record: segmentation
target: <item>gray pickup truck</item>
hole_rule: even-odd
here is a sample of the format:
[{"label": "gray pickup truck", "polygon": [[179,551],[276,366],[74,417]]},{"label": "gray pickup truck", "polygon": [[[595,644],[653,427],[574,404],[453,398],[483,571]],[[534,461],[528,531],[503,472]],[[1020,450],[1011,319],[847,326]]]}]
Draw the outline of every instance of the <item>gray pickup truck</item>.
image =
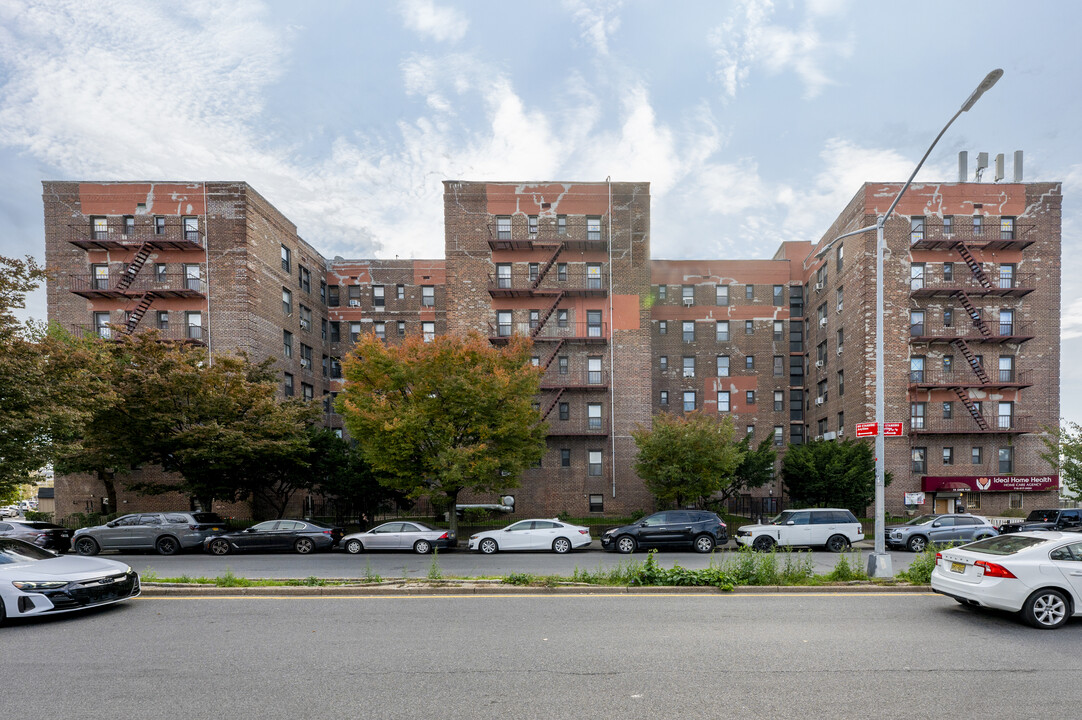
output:
[{"label": "gray pickup truck", "polygon": [[1082,509],[1038,509],[1030,512],[1024,521],[1001,525],[999,529],[1001,533],[1008,533],[1037,530],[1055,530],[1076,529],[1082,527]]}]

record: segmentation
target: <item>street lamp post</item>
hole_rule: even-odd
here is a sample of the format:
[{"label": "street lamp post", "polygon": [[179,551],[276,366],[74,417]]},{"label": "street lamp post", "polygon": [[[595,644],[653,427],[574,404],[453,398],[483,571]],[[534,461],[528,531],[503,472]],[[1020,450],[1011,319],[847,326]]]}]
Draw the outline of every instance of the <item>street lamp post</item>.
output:
[{"label": "street lamp post", "polygon": [[989,73],[937,135],[885,213],[878,216],[876,224],[838,236],[815,255],[820,258],[841,239],[875,230],[877,235],[876,246],[876,345],[875,421],[878,429],[875,441],[875,506],[874,551],[869,558],[867,572],[870,577],[892,577],[891,559],[885,548],[885,445],[884,441],[885,405],[884,358],[884,293],[883,270],[885,242],[885,224],[928,157],[940,139],[959,116],[972,108],[979,98],[998,81],[1003,74],[1003,69],[996,69]]}]

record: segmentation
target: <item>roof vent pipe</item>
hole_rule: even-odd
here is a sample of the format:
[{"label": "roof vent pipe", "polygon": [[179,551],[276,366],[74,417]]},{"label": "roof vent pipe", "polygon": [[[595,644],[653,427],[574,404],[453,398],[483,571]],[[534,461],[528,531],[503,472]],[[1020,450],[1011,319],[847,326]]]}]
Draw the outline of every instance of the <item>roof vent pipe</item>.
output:
[{"label": "roof vent pipe", "polygon": [[968,155],[967,151],[960,151],[958,154],[958,182],[963,183],[967,181],[968,173]]},{"label": "roof vent pipe", "polygon": [[1014,171],[1014,182],[1019,183],[1023,182],[1023,151],[1017,149],[1014,153],[1014,163],[1013,167]]}]

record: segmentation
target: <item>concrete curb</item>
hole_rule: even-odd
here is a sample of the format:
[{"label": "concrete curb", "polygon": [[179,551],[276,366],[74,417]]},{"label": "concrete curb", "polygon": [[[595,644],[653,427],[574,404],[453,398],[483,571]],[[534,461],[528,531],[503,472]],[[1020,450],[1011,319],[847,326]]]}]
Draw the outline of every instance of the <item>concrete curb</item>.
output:
[{"label": "concrete curb", "polygon": [[930,586],[854,584],[811,586],[741,586],[728,591],[713,587],[656,586],[642,587],[575,586],[549,587],[531,587],[465,582],[461,584],[449,583],[436,586],[417,584],[397,586],[368,586],[364,585],[244,587],[233,588],[201,585],[188,585],[153,583],[142,583],[142,597],[223,597],[227,596],[274,597],[359,597],[469,595],[525,595],[548,594],[571,595],[664,595],[771,594],[907,594],[932,592]]}]

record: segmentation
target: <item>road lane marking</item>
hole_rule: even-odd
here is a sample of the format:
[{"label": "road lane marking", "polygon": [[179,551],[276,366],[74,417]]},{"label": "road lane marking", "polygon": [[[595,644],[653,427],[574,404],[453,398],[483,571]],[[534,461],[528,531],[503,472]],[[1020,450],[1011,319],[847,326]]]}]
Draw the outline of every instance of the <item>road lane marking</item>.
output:
[{"label": "road lane marking", "polygon": [[556,593],[510,594],[477,593],[453,594],[354,595],[189,595],[167,596],[142,596],[132,599],[142,601],[167,600],[325,600],[346,599],[350,600],[415,599],[432,599],[449,598],[453,599],[540,598],[562,599],[573,598],[672,598],[676,597],[699,598],[787,597],[943,597],[936,593],[930,592],[881,593],[877,592],[806,592],[797,593],[783,592],[757,593],[629,593],[625,592],[601,593]]}]

